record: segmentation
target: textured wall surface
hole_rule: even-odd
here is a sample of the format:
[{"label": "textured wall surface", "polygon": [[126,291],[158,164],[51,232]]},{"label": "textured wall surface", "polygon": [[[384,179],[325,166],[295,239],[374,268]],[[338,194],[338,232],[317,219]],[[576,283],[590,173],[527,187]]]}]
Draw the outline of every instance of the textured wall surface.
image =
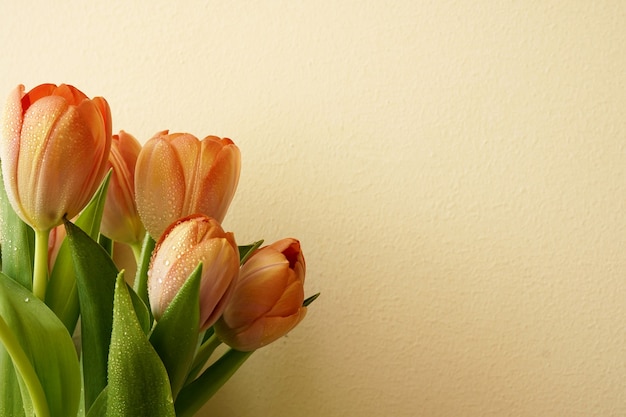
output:
[{"label": "textured wall surface", "polygon": [[307,293],[322,292],[303,323],[287,337],[257,352],[205,409],[205,416],[431,416],[625,416],[626,404],[626,2],[561,0],[510,2],[479,0],[326,1],[309,2],[273,0],[263,2],[167,1],[49,2],[24,0],[0,2],[0,94],[7,94],[19,82],[30,88],[42,82],[72,83],[90,95],[105,95],[112,107],[114,131],[124,129],[144,141],[161,129],[232,137],[243,151],[242,182],[224,225],[243,243],[262,237],[269,241],[292,235],[302,239],[308,266]]}]

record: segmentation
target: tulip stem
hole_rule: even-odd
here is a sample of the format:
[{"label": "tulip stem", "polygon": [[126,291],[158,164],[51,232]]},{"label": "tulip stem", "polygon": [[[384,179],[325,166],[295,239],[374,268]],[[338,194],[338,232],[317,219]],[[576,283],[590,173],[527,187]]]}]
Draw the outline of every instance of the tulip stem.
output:
[{"label": "tulip stem", "polygon": [[222,343],[214,333],[201,345],[196,353],[192,366],[187,378],[186,384],[187,384],[194,380],[203,368],[215,350]]},{"label": "tulip stem", "polygon": [[141,262],[142,256],[142,244],[137,243],[128,244],[131,248],[135,258],[136,263],[138,264]]},{"label": "tulip stem", "polygon": [[48,250],[49,230],[44,231],[40,230],[35,230],[35,246],[33,288],[33,294],[38,298],[43,301],[45,298],[48,280]]},{"label": "tulip stem", "polygon": [[230,349],[194,381],[182,389],[177,398],[175,403],[176,413],[177,417],[191,417],[228,381],[250,356],[254,352],[243,352],[232,349]]}]

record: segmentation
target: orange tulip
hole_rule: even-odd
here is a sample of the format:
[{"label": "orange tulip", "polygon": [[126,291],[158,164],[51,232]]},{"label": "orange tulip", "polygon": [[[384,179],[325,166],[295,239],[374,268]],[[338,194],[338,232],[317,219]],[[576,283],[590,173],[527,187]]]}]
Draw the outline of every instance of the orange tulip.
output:
[{"label": "orange tulip", "polygon": [[148,274],[148,284],[149,300],[154,317],[158,320],[164,312],[189,276],[201,261],[203,265],[200,289],[200,326],[203,331],[211,326],[221,314],[236,282],[239,270],[239,252],[232,233],[226,233],[215,219],[202,215],[193,215],[173,224],[162,236],[153,253]]},{"label": "orange tulip", "polygon": [[5,109],[0,154],[5,185],[9,200],[13,208],[22,219],[36,230],[47,231],[62,223],[64,216],[71,218],[77,215],[89,201],[104,177],[111,143],[111,119],[109,107],[105,99],[98,97],[91,99],[73,86],[65,85],[41,84],[25,94],[24,85],[19,85],[10,95]]},{"label": "orange tulip", "polygon": [[113,135],[111,150],[107,167],[112,169],[112,174],[109,185],[103,215],[101,229],[103,234],[113,240],[133,245],[141,244],[145,230],[138,213],[135,201],[135,190],[134,185],[135,165],[139,154],[141,150],[141,146],[135,137],[121,130],[119,135]]},{"label": "orange tulip", "polygon": [[231,202],[238,183],[240,171],[240,151],[230,139],[209,136],[201,141],[191,134],[176,133],[170,134],[165,131],[157,134],[145,144],[138,158],[135,175],[135,191],[138,210],[147,231],[153,238],[158,239],[168,226],[176,220],[192,214],[202,214],[214,218],[221,223]]},{"label": "orange tulip", "polygon": [[278,241],[255,252],[242,266],[239,279],[232,296],[222,316],[214,326],[217,337],[236,350],[245,351],[253,351],[274,341],[292,330],[305,316],[307,308],[303,306],[304,296],[305,262],[298,240],[288,238]]}]

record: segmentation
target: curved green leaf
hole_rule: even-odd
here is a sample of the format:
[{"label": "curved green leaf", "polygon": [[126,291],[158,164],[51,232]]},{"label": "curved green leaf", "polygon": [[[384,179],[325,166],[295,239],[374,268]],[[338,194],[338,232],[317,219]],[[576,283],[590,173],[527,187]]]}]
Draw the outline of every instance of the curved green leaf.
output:
[{"label": "curved green leaf", "polygon": [[243,265],[247,260],[254,252],[257,249],[261,246],[264,241],[265,240],[260,240],[248,245],[239,246],[240,261],[240,265]]},{"label": "curved green leaf", "polygon": [[0,343],[0,416],[25,417],[24,408],[22,401],[20,387],[17,375],[16,375],[13,363],[8,353],[4,348],[2,343]]},{"label": "curved green leaf", "polygon": [[[0,316],[6,324],[28,360],[34,371],[44,392],[51,417],[64,417],[76,415],[79,405],[81,385],[79,363],[75,348],[71,338],[64,325],[44,303],[39,300],[30,292],[4,274],[0,274]],[[37,409],[36,403],[43,399],[32,397],[33,408]],[[32,381],[25,381],[20,385],[28,387]],[[32,378],[28,375],[21,375],[24,379]],[[16,357],[11,355],[14,362]]]},{"label": "curved green leaf", "polygon": [[113,322],[113,305],[115,281],[118,274],[118,270],[106,251],[82,230],[70,222],[66,222],[67,240],[68,247],[73,258],[73,263],[75,270],[76,282],[81,314],[81,331],[82,361],[84,372],[84,385],[85,409],[89,410],[93,402],[107,384],[107,372],[108,350],[110,342]]}]

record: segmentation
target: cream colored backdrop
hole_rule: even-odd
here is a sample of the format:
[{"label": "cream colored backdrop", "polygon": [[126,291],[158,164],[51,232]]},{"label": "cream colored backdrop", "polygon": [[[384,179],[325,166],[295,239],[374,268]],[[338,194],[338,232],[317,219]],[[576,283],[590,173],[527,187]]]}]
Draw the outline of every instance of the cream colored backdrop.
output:
[{"label": "cream colored backdrop", "polygon": [[237,1],[1,1],[0,9],[0,92],[4,97],[19,82],[30,88],[42,82],[72,83],[91,96],[104,95],[112,107],[114,131],[124,129],[144,141],[159,130],[186,131],[201,137],[211,134],[230,137],[242,148],[243,166],[240,187],[224,226],[245,243],[263,237],[269,242],[290,235],[301,238],[308,264],[307,293],[322,292],[303,323],[286,338],[257,352],[205,409],[205,416],[333,416],[626,416],[626,2],[569,0],[501,1]]}]

